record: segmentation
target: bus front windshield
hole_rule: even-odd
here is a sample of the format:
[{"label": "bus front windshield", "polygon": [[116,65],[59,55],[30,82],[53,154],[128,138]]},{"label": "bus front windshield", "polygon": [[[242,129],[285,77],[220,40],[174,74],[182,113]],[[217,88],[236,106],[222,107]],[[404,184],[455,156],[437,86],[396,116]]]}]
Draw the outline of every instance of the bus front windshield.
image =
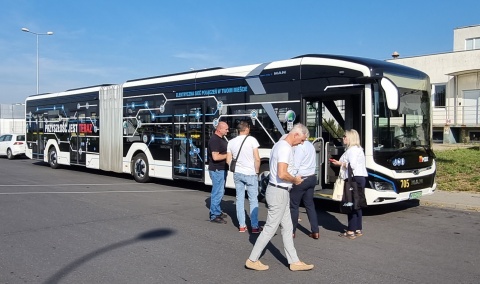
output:
[{"label": "bus front windshield", "polygon": [[374,119],[373,124],[373,142],[374,151],[389,152],[395,152],[401,149],[422,147],[426,149],[430,147],[430,94],[427,87],[429,84],[428,79],[419,80],[403,78],[392,76],[390,78],[398,87],[400,98],[398,110],[390,110],[387,106],[385,95],[378,85],[374,85],[373,102]]}]

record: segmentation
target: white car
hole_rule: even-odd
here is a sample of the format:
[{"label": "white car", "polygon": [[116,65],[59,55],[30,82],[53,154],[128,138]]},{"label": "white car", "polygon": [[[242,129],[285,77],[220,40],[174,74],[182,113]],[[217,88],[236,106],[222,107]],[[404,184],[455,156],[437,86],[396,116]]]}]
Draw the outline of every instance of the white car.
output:
[{"label": "white car", "polygon": [[12,159],[20,155],[25,155],[26,147],[25,135],[23,134],[5,134],[0,136],[0,156],[7,156],[8,159]]}]

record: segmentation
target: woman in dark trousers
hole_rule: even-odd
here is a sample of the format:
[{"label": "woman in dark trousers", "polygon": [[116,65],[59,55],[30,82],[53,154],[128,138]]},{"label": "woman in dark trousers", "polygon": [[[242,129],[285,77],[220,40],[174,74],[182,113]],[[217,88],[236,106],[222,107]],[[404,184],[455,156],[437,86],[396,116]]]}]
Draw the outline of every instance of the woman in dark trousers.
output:
[{"label": "woman in dark trousers", "polygon": [[[358,190],[360,196],[364,197],[366,181],[367,176],[368,176],[365,164],[365,155],[361,146],[358,132],[352,129],[346,131],[343,137],[343,142],[347,149],[338,161],[333,159],[330,161],[335,165],[342,167],[341,173],[344,180],[348,178],[348,164],[353,171],[354,179],[356,181]],[[362,208],[354,209],[348,214],[348,226],[346,232],[340,234],[341,237],[345,237],[351,239],[355,239],[355,238],[363,235],[362,230]]]}]

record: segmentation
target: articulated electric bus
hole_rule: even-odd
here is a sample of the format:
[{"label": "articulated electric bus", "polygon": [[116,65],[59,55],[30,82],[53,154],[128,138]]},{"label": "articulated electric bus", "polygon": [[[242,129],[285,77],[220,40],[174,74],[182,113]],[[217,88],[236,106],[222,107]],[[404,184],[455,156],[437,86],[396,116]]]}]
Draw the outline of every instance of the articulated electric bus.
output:
[{"label": "articulated electric bus", "polygon": [[[54,169],[62,165],[78,165],[101,170],[132,174],[137,182],[147,182],[150,178],[181,179],[211,184],[206,151],[208,141],[219,121],[226,121],[230,128],[228,140],[236,135],[235,128],[240,119],[251,121],[251,133],[260,143],[261,169],[258,191],[262,192],[269,169],[269,156],[272,145],[298,121],[309,127],[310,137],[317,150],[317,184],[315,197],[331,199],[333,185],[339,169],[330,164],[328,158],[338,158],[345,150],[341,142],[343,130],[354,129],[359,132],[365,152],[368,177],[366,196],[368,204],[383,204],[418,198],[433,193],[436,188],[435,178],[436,168],[432,149],[430,82],[427,75],[417,70],[387,62],[356,57],[312,54],[274,62],[229,68],[216,68],[133,80],[117,85],[106,85],[70,90],[64,92],[31,96],[26,99],[26,114],[27,154],[31,159],[44,160]],[[230,172],[225,186],[234,188],[233,177]]]}]

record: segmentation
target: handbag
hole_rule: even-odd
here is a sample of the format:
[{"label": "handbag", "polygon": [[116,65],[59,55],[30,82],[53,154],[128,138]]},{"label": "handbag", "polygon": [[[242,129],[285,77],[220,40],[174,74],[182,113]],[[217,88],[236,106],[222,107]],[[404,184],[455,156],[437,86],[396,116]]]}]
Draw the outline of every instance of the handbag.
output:
[{"label": "handbag", "polygon": [[238,158],[242,148],[245,141],[248,137],[248,134],[243,141],[241,145],[238,153],[237,154],[236,158],[233,158],[233,156],[229,166],[229,171],[234,172],[235,172],[236,165],[237,159]]},{"label": "handbag", "polygon": [[341,201],[343,197],[344,189],[344,181],[342,178],[342,174],[343,170],[341,169],[337,178],[334,184],[333,190],[332,199],[336,201]]},{"label": "handbag", "polygon": [[352,211],[357,208],[354,208],[354,195],[356,191],[358,193],[357,183],[353,177],[353,171],[349,163],[348,162],[348,166],[347,173],[348,178],[344,185],[343,197],[340,203],[340,212],[345,213],[347,214],[352,212]]},{"label": "handbag", "polygon": [[367,204],[365,196],[364,189],[362,188],[358,188],[358,184],[354,178],[353,171],[349,163],[348,165],[348,178],[344,186],[344,194],[341,203],[340,211],[343,213],[350,213],[354,210],[356,210],[367,207]]}]

